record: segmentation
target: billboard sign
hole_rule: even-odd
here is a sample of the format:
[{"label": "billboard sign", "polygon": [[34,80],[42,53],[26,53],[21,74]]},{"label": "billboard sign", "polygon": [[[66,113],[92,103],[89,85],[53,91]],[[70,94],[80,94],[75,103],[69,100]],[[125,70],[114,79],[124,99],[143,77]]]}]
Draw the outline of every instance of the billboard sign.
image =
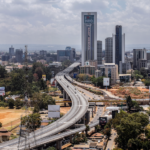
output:
[{"label": "billboard sign", "polygon": [[107,124],[107,117],[99,117],[99,125],[104,126]]},{"label": "billboard sign", "polygon": [[42,75],[42,78],[45,82],[46,80],[46,75]]},{"label": "billboard sign", "polygon": [[48,117],[51,118],[60,118],[60,112],[48,112]]},{"label": "billboard sign", "polygon": [[0,96],[4,96],[5,94],[5,87],[0,87]]},{"label": "billboard sign", "polygon": [[48,105],[48,111],[53,112],[55,112],[60,111],[60,105]]},{"label": "billboard sign", "polygon": [[74,74],[73,78],[77,78],[77,73],[74,73]]},{"label": "billboard sign", "polygon": [[109,86],[110,82],[109,83],[109,78],[103,78],[103,86]]},{"label": "billboard sign", "polygon": [[84,15],[84,23],[94,23],[94,15]]}]

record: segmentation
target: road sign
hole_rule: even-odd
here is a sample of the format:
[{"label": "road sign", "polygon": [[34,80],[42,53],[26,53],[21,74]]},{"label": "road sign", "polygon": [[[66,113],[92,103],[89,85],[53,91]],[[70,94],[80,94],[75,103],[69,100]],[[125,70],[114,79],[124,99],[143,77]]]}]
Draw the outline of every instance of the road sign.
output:
[{"label": "road sign", "polygon": [[5,95],[5,87],[0,87],[0,95],[3,96]]},{"label": "road sign", "polygon": [[109,86],[110,85],[109,78],[103,78],[103,86]]},{"label": "road sign", "polygon": [[104,126],[107,124],[107,117],[99,117],[99,125]]}]

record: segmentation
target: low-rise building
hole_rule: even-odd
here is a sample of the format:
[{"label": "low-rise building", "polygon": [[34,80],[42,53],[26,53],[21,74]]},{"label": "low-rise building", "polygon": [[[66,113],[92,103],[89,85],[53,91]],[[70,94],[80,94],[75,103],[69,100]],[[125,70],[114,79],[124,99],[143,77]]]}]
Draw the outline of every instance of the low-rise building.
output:
[{"label": "low-rise building", "polygon": [[60,62],[51,62],[53,63],[49,63],[49,66],[53,67],[51,66],[57,67],[61,67],[62,65],[62,63]]},{"label": "low-rise building", "polygon": [[104,76],[109,77],[112,85],[116,83],[116,82],[119,78],[118,71],[118,65],[117,65],[114,63],[104,63],[104,65],[99,67],[99,69],[101,72],[101,76]]},{"label": "low-rise building", "polygon": [[83,66],[80,66],[80,74],[84,74],[95,75],[95,66],[87,65]]},{"label": "low-rise building", "polygon": [[86,61],[85,64],[86,65],[94,66],[96,70],[97,68],[97,61],[95,60],[88,60],[90,61]]},{"label": "low-rise building", "polygon": [[7,132],[9,131],[4,128],[0,128],[0,143],[7,141],[9,141],[9,138],[11,134],[11,132]]},{"label": "low-rise building", "polygon": [[131,74],[119,74],[120,83],[121,82],[130,82],[131,80]]}]

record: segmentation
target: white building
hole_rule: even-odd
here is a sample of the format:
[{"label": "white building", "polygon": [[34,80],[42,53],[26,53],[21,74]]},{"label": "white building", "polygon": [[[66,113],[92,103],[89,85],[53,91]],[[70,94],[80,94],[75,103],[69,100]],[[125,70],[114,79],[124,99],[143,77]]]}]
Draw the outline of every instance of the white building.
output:
[{"label": "white building", "polygon": [[48,66],[60,67],[62,66],[62,63],[60,62],[53,62],[48,64],[50,65]]},{"label": "white building", "polygon": [[90,60],[97,60],[97,12],[82,12],[81,15],[81,30],[82,28],[81,32],[82,36],[81,38],[82,52],[82,66],[84,66],[85,61]]}]

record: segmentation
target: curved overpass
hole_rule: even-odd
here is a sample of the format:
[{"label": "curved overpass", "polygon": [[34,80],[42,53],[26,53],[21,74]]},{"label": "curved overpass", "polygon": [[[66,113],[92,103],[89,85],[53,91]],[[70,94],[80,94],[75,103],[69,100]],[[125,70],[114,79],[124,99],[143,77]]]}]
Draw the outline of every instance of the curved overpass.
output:
[{"label": "curved overpass", "polygon": [[[82,94],[78,91],[77,91],[75,87],[64,78],[65,75],[68,76],[68,73],[72,71],[74,68],[75,67],[79,65],[81,63],[75,63],[63,71],[57,74],[56,77],[55,77],[58,82],[63,88],[67,93],[71,99],[72,103],[72,106],[68,113],[58,120],[51,124],[43,128],[38,130],[33,133],[30,133],[26,141],[26,145],[29,145],[30,148],[38,147],[39,146],[46,143],[51,143],[49,142],[55,141],[55,137],[58,139],[56,140],[62,139],[62,134],[68,136],[68,134],[71,135],[73,131],[70,131],[59,134],[56,134],[63,131],[74,124],[80,119],[83,117],[86,112],[88,108],[88,102]],[[0,144],[0,149],[10,150],[15,150],[19,149],[22,150],[26,148],[28,147],[26,146],[25,145],[25,141],[22,137],[21,140],[21,144],[18,149],[18,141],[19,139],[18,138],[13,140]],[[76,130],[82,131],[82,129],[86,127],[83,127]],[[79,131],[74,131],[75,133]]]}]

